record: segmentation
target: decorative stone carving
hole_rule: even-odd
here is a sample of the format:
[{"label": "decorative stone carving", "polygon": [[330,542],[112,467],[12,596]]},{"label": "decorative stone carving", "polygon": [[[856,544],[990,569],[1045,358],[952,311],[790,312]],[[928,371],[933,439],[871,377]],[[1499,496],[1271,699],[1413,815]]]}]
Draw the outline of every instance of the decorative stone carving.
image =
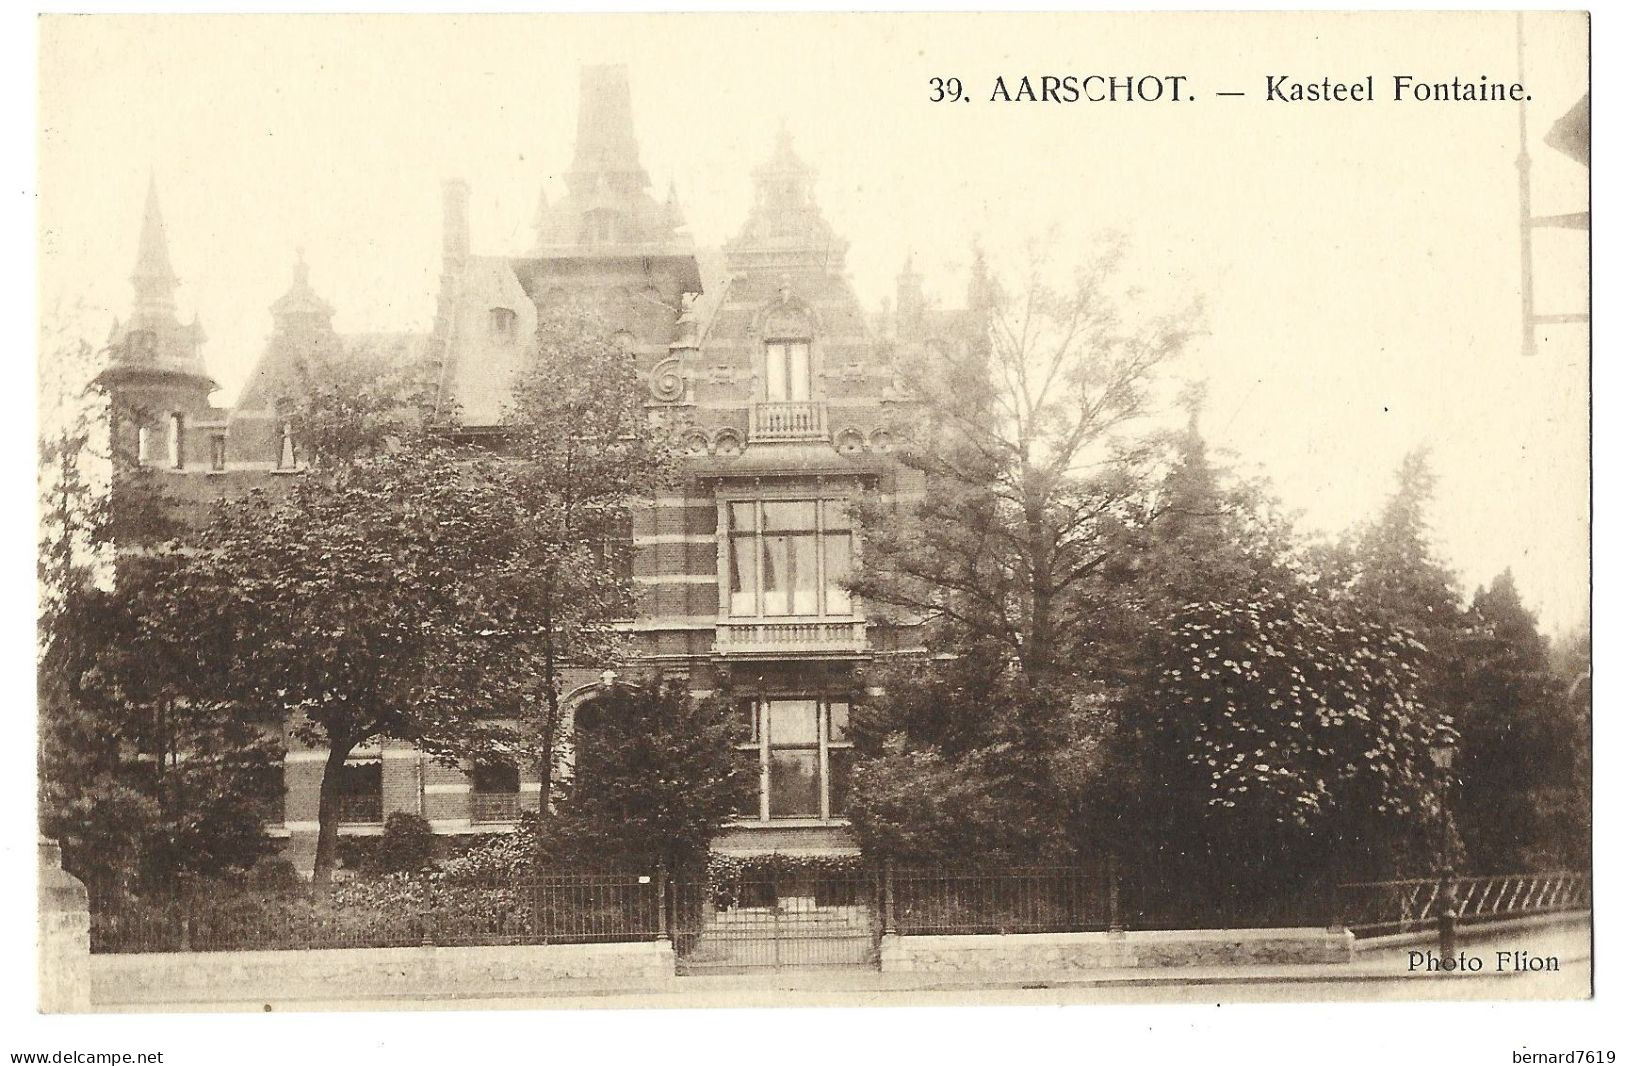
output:
[{"label": "decorative stone carving", "polygon": [[707,383],[720,385],[733,383],[741,379],[739,371],[733,366],[728,364],[715,364],[705,372],[705,379]]},{"label": "decorative stone carving", "polygon": [[866,448],[866,443],[862,433],[856,427],[846,427],[836,433],[833,440],[833,446],[838,453],[847,456],[857,456],[862,454]]},{"label": "decorative stone carving", "polygon": [[860,362],[854,361],[844,364],[835,374],[835,378],[844,383],[850,383],[861,384],[866,382],[869,376],[867,367]]},{"label": "decorative stone carving", "polygon": [[886,454],[892,451],[895,445],[895,441],[892,433],[884,428],[873,430],[870,436],[870,446],[876,453]]},{"label": "decorative stone carving", "polygon": [[689,456],[703,456],[709,454],[710,448],[710,439],[703,431],[696,429],[687,433],[683,439],[684,449]]},{"label": "decorative stone carving", "polygon": [[723,428],[716,433],[714,440],[715,453],[719,456],[726,457],[734,457],[743,453],[744,445],[741,436],[734,428]]},{"label": "decorative stone carving", "polygon": [[676,357],[669,357],[657,363],[651,372],[650,384],[653,397],[662,402],[679,402],[684,398],[686,391],[686,380],[682,370],[681,360]]}]

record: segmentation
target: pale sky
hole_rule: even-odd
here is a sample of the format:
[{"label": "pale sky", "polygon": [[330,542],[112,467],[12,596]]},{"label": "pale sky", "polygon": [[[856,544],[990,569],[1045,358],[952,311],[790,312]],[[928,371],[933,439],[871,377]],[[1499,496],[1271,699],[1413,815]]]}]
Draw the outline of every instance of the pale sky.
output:
[{"label": "pale sky", "polygon": [[[1262,99],[1266,74],[1351,80],[1374,74],[1380,98],[1400,72],[1426,80],[1516,80],[1513,15],[1500,14],[883,16],[51,17],[42,25],[40,201],[43,303],[78,303],[99,340],[113,314],[124,315],[148,171],[157,174],[185,316],[201,314],[219,404],[229,403],[265,342],[270,304],[287,286],[297,245],[343,331],[428,329],[438,271],[440,180],[457,175],[471,182],[476,253],[523,254],[540,188],[557,198],[572,149],[580,65],[626,62],[643,161],[661,198],[674,181],[698,244],[715,247],[738,231],[750,202],[750,171],[767,157],[782,122],[819,175],[817,195],[834,228],[851,242],[849,273],[868,305],[877,308],[909,251],[935,299],[957,304],[973,237],[1004,259],[1050,228],[1064,245],[1102,227],[1127,234],[1147,292],[1202,296],[1209,326],[1183,372],[1209,379],[1208,437],[1269,476],[1308,529],[1335,532],[1378,508],[1402,454],[1430,444],[1439,481],[1434,523],[1440,549],[1470,591],[1508,565],[1548,631],[1583,622],[1588,596],[1586,327],[1555,327],[1532,360],[1520,355],[1515,169],[1517,105],[1502,103],[1281,104]],[[1529,116],[1536,213],[1584,210],[1587,171],[1541,143],[1549,126],[1586,90],[1585,22],[1581,16],[1527,15]],[[989,103],[995,74],[1186,74],[1193,102],[1059,105]],[[1585,237],[1565,231],[1536,237],[1537,303],[1543,312],[1585,309]],[[929,104],[929,78],[959,76],[975,98],[970,104]]]}]

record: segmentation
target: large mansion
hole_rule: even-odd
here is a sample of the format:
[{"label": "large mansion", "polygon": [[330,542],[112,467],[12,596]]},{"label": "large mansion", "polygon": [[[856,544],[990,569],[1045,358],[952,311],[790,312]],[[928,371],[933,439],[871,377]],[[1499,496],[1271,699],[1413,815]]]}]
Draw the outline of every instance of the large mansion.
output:
[{"label": "large mansion", "polygon": [[[270,305],[273,326],[263,354],[233,407],[213,408],[201,328],[176,316],[176,285],[156,191],[150,191],[139,239],[132,311],[114,328],[109,387],[146,413],[128,444],[188,499],[211,498],[301,472],[300,449],[276,404],[302,355],[324,347],[362,343],[437,365],[439,402],[471,433],[497,427],[515,375],[534,354],[538,311],[563,302],[587,302],[604,317],[648,384],[648,405],[682,429],[683,477],[633,517],[633,579],[641,595],[624,678],[658,667],[704,693],[726,679],[741,701],[761,768],[760,794],[714,845],[731,854],[852,852],[843,817],[851,761],[846,729],[849,707],[864,695],[862,664],[916,643],[910,631],[874,624],[842,583],[857,550],[845,502],[864,488],[902,498],[922,488],[889,454],[900,396],[892,367],[911,349],[947,342],[959,316],[926,308],[918,276],[905,266],[890,308],[866,313],[845,276],[846,241],[827,222],[814,195],[814,173],[784,135],[753,174],[755,193],[734,236],[718,249],[696,247],[673,194],[657,200],[640,159],[627,72],[619,66],[583,70],[578,128],[565,195],[538,208],[533,246],[519,254],[478,254],[470,247],[469,186],[459,179],[444,183],[440,285],[431,332],[340,337],[301,257],[290,287]],[[539,785],[524,767],[439,765],[410,746],[388,743],[356,750],[345,769],[342,835],[375,835],[391,811],[419,812],[442,835],[503,831],[539,802]],[[284,821],[289,857],[308,868],[313,854],[323,753],[292,745],[286,760]],[[571,709],[593,699],[606,663],[576,667],[566,697]]]}]

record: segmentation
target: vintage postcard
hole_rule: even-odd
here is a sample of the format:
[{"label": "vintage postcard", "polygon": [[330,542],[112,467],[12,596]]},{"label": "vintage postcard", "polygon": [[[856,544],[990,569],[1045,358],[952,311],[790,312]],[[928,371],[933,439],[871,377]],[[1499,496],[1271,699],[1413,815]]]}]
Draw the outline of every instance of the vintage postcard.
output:
[{"label": "vintage postcard", "polygon": [[[38,1008],[72,1014],[899,1005],[1589,1000],[1592,990],[1590,19],[1584,12],[421,15],[48,15],[38,22],[39,523]],[[1495,1054],[1570,1054],[1531,1035]]]}]

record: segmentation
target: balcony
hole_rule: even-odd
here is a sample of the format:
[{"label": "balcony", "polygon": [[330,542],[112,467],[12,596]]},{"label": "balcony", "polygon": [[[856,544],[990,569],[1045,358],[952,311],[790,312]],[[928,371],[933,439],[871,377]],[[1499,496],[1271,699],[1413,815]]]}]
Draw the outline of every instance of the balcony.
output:
[{"label": "balcony", "polygon": [[518,819],[520,809],[518,792],[473,792],[471,796],[471,820],[476,823],[495,823],[512,822]]},{"label": "balcony", "polygon": [[829,438],[826,407],[822,402],[799,401],[795,402],[763,402],[752,405],[749,417],[749,437],[751,442],[825,440]]},{"label": "balcony", "polygon": [[847,619],[838,621],[779,621],[767,622],[731,620],[718,623],[715,650],[720,655],[757,656],[841,655],[862,653],[867,650],[866,626],[862,620]]}]

